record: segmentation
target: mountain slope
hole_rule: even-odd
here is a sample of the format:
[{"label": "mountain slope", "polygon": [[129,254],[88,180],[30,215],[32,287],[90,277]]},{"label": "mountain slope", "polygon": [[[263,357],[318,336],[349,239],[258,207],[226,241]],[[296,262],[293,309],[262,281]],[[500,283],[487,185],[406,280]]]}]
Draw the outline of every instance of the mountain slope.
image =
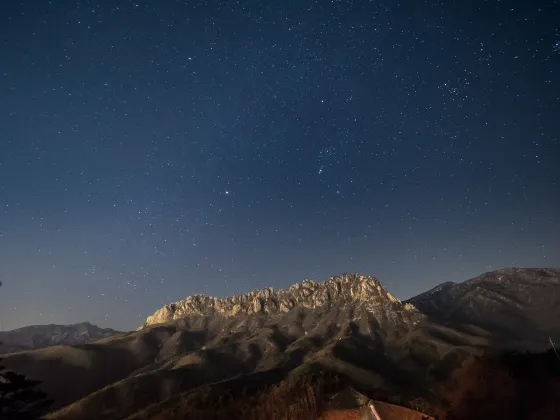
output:
[{"label": "mountain slope", "polygon": [[[59,407],[85,397],[61,418],[84,418],[101,416],[99,407],[105,407],[103,412],[110,418],[111,409],[131,413],[145,404],[158,402],[170,396],[205,384],[255,372],[279,369],[283,374],[308,362],[332,367],[352,375],[360,375],[373,368],[399,370],[388,361],[389,345],[405,335],[422,316],[410,305],[405,305],[395,298],[374,278],[348,274],[334,277],[323,283],[306,281],[285,291],[273,292],[269,289],[243,296],[220,300],[230,305],[228,311],[219,310],[221,301],[214,298],[189,298],[187,302],[205,302],[187,315],[165,324],[149,325],[135,332],[114,336],[91,344],[61,348],[57,347],[12,355],[6,358],[5,364],[43,382],[44,389],[56,400]],[[79,379],[80,384],[65,394],[65,386]],[[370,382],[382,382],[381,375],[371,375]],[[282,298],[292,309],[282,310]],[[361,356],[352,358],[352,352],[357,352]],[[61,369],[56,375],[51,375],[54,369]]]},{"label": "mountain slope", "polygon": [[107,328],[104,329],[86,322],[69,325],[57,325],[53,324],[45,325],[37,325],[24,327],[13,330],[0,332],[0,354],[12,353],[17,351],[30,350],[57,345],[69,345],[82,344],[117,334],[120,332]]},{"label": "mountain slope", "polygon": [[[195,400],[204,398],[212,388],[218,396],[227,390],[242,390],[249,386],[255,387],[270,386],[286,378],[319,371],[340,375],[355,385],[371,391],[402,395],[431,394],[437,381],[442,381],[465,357],[490,347],[503,345],[502,330],[495,327],[493,317],[498,307],[505,325],[509,314],[515,314],[511,319],[515,324],[522,318],[553,326],[557,312],[551,311],[551,319],[537,320],[531,305],[520,308],[514,284],[533,284],[533,290],[521,293],[541,302],[548,300],[541,295],[553,293],[554,271],[539,272],[518,273],[505,283],[511,288],[508,299],[473,299],[472,289],[486,297],[486,282],[475,279],[463,283],[468,299],[454,290],[461,285],[447,284],[404,303],[395,298],[375,278],[351,274],[332,277],[325,282],[305,281],[280,292],[269,289],[221,299],[198,295],[164,307],[148,318],[140,330],[108,337],[90,344],[54,347],[8,355],[4,361],[7,366],[43,382],[42,387],[56,402],[54,408],[66,407],[51,414],[51,419],[121,419],[173,398],[188,394]],[[540,338],[520,329],[515,337],[523,344],[534,342],[542,346]],[[448,306],[454,309],[451,313],[465,313],[465,317],[449,317]],[[489,285],[505,275],[497,273]]]},{"label": "mountain slope", "polygon": [[560,337],[560,269],[549,268],[537,269],[515,268],[508,268],[486,273],[459,284],[445,283],[406,301],[414,305],[417,309],[439,321],[455,325],[468,324],[480,327],[489,331],[496,337],[500,337],[505,340],[520,341],[534,340],[547,342],[549,336]]}]

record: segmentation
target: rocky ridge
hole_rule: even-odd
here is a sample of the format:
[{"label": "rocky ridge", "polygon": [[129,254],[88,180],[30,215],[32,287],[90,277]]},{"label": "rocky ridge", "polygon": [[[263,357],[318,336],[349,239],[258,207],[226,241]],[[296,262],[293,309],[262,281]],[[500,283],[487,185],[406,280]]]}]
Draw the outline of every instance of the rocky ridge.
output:
[{"label": "rocky ridge", "polygon": [[373,308],[380,305],[389,306],[393,309],[416,312],[416,308],[410,303],[404,303],[389,293],[381,283],[374,277],[348,273],[331,277],[326,282],[319,282],[308,280],[293,285],[288,288],[276,291],[272,288],[268,288],[230,297],[218,298],[200,294],[190,296],[183,300],[164,306],[146,319],[143,327],[167,322],[191,316],[203,316],[218,315],[228,318],[243,315],[249,315],[259,313],[271,314],[286,313],[295,308],[315,309],[337,303],[344,303],[357,302]]},{"label": "rocky ridge", "polygon": [[436,387],[463,359],[486,349],[540,349],[558,336],[538,330],[545,328],[557,328],[560,271],[552,269],[508,269],[486,274],[460,284],[447,283],[403,303],[394,297],[373,277],[349,274],[332,277],[325,282],[304,281],[284,290],[267,289],[222,299],[199,295],[165,306],[150,317],[139,331],[120,334],[87,345],[59,346],[7,355],[1,360],[5,366],[42,382],[43,389],[57,402],[48,418],[60,420],[116,419],[139,413],[141,419],[147,406],[164,410],[171,398],[182,404],[188,394],[196,404],[206,399],[211,388],[217,397],[227,390],[238,390],[271,385],[285,378],[293,378],[316,371],[342,375],[349,381],[371,390],[380,390],[388,394],[409,395]]}]

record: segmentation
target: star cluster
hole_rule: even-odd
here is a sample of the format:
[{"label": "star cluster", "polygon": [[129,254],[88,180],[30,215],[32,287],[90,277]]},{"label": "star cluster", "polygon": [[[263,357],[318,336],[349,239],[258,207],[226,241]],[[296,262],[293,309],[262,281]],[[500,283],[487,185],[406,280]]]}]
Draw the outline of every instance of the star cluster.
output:
[{"label": "star cluster", "polygon": [[444,281],[461,281],[482,272],[507,266],[558,266],[560,262],[560,142],[560,23],[560,6],[555,1],[348,1],[338,0],[232,1],[25,0],[0,2],[0,251],[0,329],[39,323],[69,323],[84,320],[121,329],[133,328],[161,305],[198,292],[222,296],[268,286],[285,287],[304,278],[322,279],[346,270],[375,275],[399,298],[408,297]]}]

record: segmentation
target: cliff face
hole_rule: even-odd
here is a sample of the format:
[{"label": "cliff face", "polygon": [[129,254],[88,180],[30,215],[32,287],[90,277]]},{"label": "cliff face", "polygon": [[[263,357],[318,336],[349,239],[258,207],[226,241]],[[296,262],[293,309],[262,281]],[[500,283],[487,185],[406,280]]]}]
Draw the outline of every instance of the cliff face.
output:
[{"label": "cliff face", "polygon": [[203,316],[218,315],[228,318],[243,315],[247,315],[259,313],[271,314],[286,313],[296,307],[300,308],[315,309],[333,304],[356,303],[369,307],[373,312],[375,309],[417,311],[412,304],[405,304],[390,294],[380,282],[373,277],[350,274],[344,274],[339,276],[335,276],[324,282],[305,280],[288,288],[275,291],[269,288],[224,298],[217,298],[204,295],[193,295],[175,303],[166,305],[147,318],[144,327],[191,316]]}]

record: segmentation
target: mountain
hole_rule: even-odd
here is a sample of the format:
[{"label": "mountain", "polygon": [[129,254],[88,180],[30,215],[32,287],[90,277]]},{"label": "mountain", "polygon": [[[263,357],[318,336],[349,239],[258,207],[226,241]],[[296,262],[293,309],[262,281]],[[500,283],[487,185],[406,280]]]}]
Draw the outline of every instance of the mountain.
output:
[{"label": "mountain", "polygon": [[194,296],[174,305],[168,305],[146,321],[146,325],[138,331],[117,335],[88,344],[68,347],[54,347],[10,355],[2,362],[15,370],[40,381],[58,407],[74,403],[52,418],[103,418],[99,408],[118,411],[119,415],[132,414],[148,405],[207,384],[231,380],[244,382],[255,376],[262,385],[278,382],[295,370],[303,373],[319,368],[341,373],[355,378],[371,387],[380,386],[393,389],[410,388],[410,381],[405,371],[396,361],[403,354],[401,342],[406,335],[423,316],[410,305],[404,304],[390,294],[376,278],[345,273],[323,282],[306,281],[276,292],[269,289],[224,299]]},{"label": "mountain", "polygon": [[406,301],[422,312],[442,323],[454,325],[470,325],[482,328],[490,332],[496,339],[500,338],[509,343],[524,341],[548,341],[548,336],[560,338],[560,269],[548,268],[537,269],[517,268],[507,268],[501,270],[485,273],[477,277],[458,284],[447,282]]},{"label": "mountain", "polygon": [[[163,307],[147,318],[143,326],[136,331],[111,336],[92,343],[67,346],[57,346],[7,355],[3,361],[6,366],[42,382],[42,388],[56,401],[50,419],[81,419],[164,418],[161,413],[199,412],[204,405],[211,412],[225,403],[228,394],[233,408],[244,402],[254,404],[260,392],[281,393],[275,386],[286,382],[286,388],[316,374],[334,375],[370,397],[389,401],[396,395],[403,404],[418,398],[437,402],[438,388],[465,359],[489,349],[503,346],[508,314],[513,318],[508,330],[511,335],[506,345],[547,347],[542,334],[553,326],[559,312],[553,301],[555,269],[527,270],[508,269],[486,274],[487,282],[475,279],[460,284],[448,283],[405,302],[398,301],[376,278],[352,274],[334,276],[324,282],[304,281],[284,290],[267,289],[225,298],[196,295]],[[549,319],[531,303],[519,304],[524,296],[551,310]],[[516,329],[515,325],[537,325],[543,325],[541,333]],[[497,300],[496,290],[508,297]],[[496,282],[504,284],[501,289],[491,285]],[[492,319],[497,313],[501,314],[500,322]],[[473,291],[461,294],[455,288]],[[516,294],[516,282],[521,290]]]},{"label": "mountain", "polygon": [[28,326],[13,330],[0,332],[0,354],[11,353],[26,350],[30,350],[57,345],[72,345],[86,343],[110,336],[115,334],[119,334],[119,332],[108,328],[104,329],[86,322],[69,325],[57,325],[53,324]]},{"label": "mountain", "polygon": [[223,298],[217,298],[204,295],[194,295],[175,303],[166,305],[147,318],[144,326],[148,326],[193,316],[216,316],[227,318],[246,315],[259,314],[275,315],[288,313],[295,308],[314,310],[329,306],[346,303],[351,304],[359,303],[371,311],[376,316],[383,318],[391,318],[398,315],[400,310],[416,311],[412,305],[404,305],[387,291],[378,280],[373,277],[362,276],[355,274],[344,274],[340,276],[332,277],[327,282],[317,282],[310,280],[305,280],[301,283],[295,284],[288,289],[275,291],[271,288],[251,292],[247,294]]}]

